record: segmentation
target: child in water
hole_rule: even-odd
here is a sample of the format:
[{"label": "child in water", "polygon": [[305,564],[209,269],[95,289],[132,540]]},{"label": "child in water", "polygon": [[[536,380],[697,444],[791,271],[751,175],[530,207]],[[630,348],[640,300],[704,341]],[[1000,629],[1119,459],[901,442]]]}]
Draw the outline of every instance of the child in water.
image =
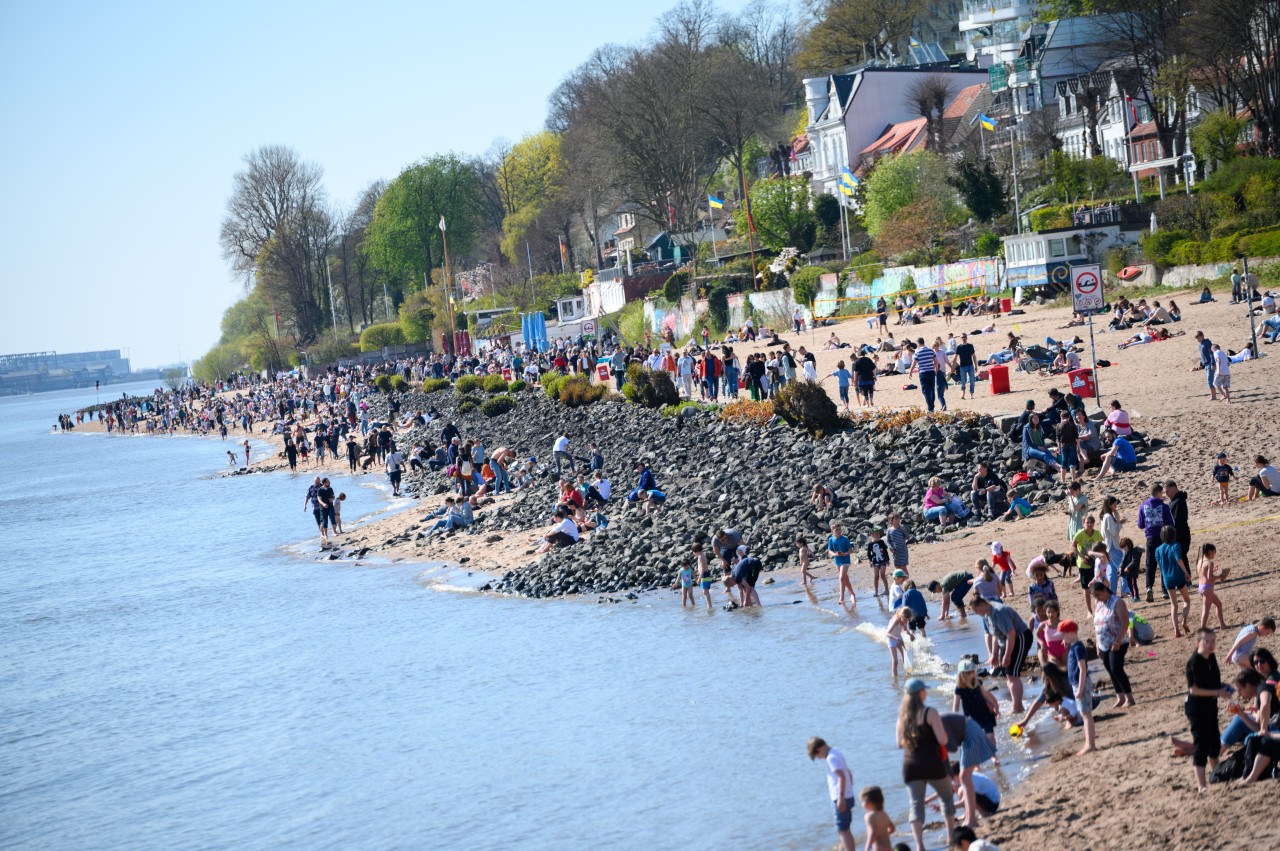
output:
[{"label": "child in water", "polygon": [[694,581],[692,564],[690,560],[686,558],[682,563],[677,575],[677,580],[673,587],[680,587],[682,594],[681,600],[682,608],[687,605],[691,607],[695,606],[693,591],[693,585]]},{"label": "child in water", "polygon": [[886,631],[886,635],[891,655],[891,673],[894,677],[898,676],[900,662],[904,657],[903,644],[903,634],[905,630],[907,640],[914,640],[915,636],[909,625],[912,615],[910,609],[904,606],[894,610]]},{"label": "child in water", "polygon": [[706,604],[709,611],[713,608],[710,591],[716,579],[710,568],[708,559],[705,554],[701,543],[696,543],[692,548],[696,562],[698,583],[703,593]]},{"label": "child in water", "polygon": [[802,538],[798,538],[795,542],[797,549],[800,568],[802,572],[802,585],[807,589],[815,578],[810,570],[811,552],[806,541]]},{"label": "child in water", "polygon": [[334,502],[334,531],[339,534],[343,533],[341,515],[341,507],[346,498],[345,492],[339,493]]},{"label": "child in water", "polygon": [[963,658],[960,663],[953,699],[952,711],[961,713],[973,719],[985,732],[992,745],[996,745],[995,728],[999,710],[998,700],[979,681],[974,660],[970,658]]},{"label": "child in water", "polygon": [[861,791],[860,796],[865,812],[864,821],[867,831],[866,851],[891,851],[890,837],[896,830],[896,826],[890,817],[884,811],[884,795],[879,786],[869,786]]}]

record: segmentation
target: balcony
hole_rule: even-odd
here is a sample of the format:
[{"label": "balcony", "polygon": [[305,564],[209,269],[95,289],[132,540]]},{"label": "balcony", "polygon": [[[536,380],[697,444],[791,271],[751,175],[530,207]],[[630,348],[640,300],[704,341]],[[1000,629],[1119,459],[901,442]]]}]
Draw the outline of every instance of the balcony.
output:
[{"label": "balcony", "polygon": [[1024,0],[968,0],[963,4],[959,24],[959,31],[964,32],[987,26],[1022,18],[1028,25],[1036,12],[1035,4]]}]

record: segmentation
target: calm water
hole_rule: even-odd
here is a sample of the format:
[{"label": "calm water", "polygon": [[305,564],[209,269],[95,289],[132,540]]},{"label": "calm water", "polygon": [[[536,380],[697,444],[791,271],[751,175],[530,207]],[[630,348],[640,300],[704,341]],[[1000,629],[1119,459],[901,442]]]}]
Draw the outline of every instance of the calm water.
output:
[{"label": "calm water", "polygon": [[[491,598],[432,590],[415,567],[322,563],[298,556],[296,544],[315,530],[302,505],[306,481],[282,475],[222,478],[226,447],[213,440],[48,433],[57,413],[94,401],[91,391],[0,399],[0,521],[5,531],[0,570],[0,846],[20,848],[547,848],[830,848],[835,840],[822,769],[804,756],[804,740],[819,733],[848,754],[857,785],[882,784],[895,815],[906,809],[892,729],[898,702],[885,651],[872,634],[885,618],[868,599],[861,603],[866,622],[837,613],[827,584],[816,607],[786,579],[762,589],[767,608],[756,612],[687,612],[674,596],[621,605]],[[348,521],[388,507],[381,490],[346,481]],[[935,649],[949,660],[978,645],[977,630],[935,627]]]}]

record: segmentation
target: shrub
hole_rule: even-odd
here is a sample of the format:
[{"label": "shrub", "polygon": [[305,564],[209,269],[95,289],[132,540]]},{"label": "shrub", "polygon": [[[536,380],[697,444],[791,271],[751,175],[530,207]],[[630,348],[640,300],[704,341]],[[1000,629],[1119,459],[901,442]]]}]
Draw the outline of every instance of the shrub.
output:
[{"label": "shrub", "polygon": [[707,314],[712,330],[722,334],[729,326],[729,311],[728,296],[730,292],[730,287],[726,282],[716,281],[711,284],[707,297],[708,306]]},{"label": "shrub", "polygon": [[772,403],[768,401],[755,401],[748,399],[740,399],[724,406],[720,412],[721,420],[751,427],[764,427],[774,418],[775,414]]},{"label": "shrub", "polygon": [[494,396],[484,401],[481,406],[482,413],[487,417],[492,417],[500,415],[509,411],[515,407],[516,401],[512,396],[503,394]]},{"label": "shrub", "polygon": [[377,351],[390,346],[402,345],[405,340],[402,328],[398,322],[370,325],[361,333],[359,345],[362,352]]},{"label": "shrub", "polygon": [[718,405],[707,403],[702,403],[690,400],[685,400],[673,405],[666,405],[661,408],[660,413],[664,418],[670,418],[678,416],[686,409],[694,409],[700,411],[714,411],[718,409]]},{"label": "shrub", "polygon": [[791,278],[791,283],[793,298],[796,303],[803,305],[808,305],[812,304],[819,290],[821,276],[827,271],[819,266],[805,266],[795,272]]},{"label": "shrub", "polygon": [[1159,269],[1164,269],[1173,264],[1170,256],[1173,247],[1177,242],[1187,239],[1186,234],[1178,231],[1170,230],[1160,230],[1155,233],[1149,233],[1142,236],[1139,241],[1146,258]]},{"label": "shrub", "polygon": [[457,379],[454,386],[456,394],[467,394],[475,391],[481,389],[481,378],[474,375],[463,375]]},{"label": "shrub", "polygon": [[483,380],[482,386],[485,391],[492,394],[501,393],[506,393],[509,389],[509,384],[499,375],[495,374],[486,376]]},{"label": "shrub", "polygon": [[508,392],[514,393],[524,391],[528,385],[524,380],[516,379],[509,383],[508,388]]},{"label": "shrub", "polygon": [[603,398],[607,392],[607,386],[600,384],[593,384],[586,375],[574,375],[564,378],[559,384],[559,400],[568,407],[579,407],[591,404]]},{"label": "shrub", "polygon": [[1237,244],[1240,236],[1233,233],[1211,239],[1202,255],[1204,262],[1231,262],[1237,255]]},{"label": "shrub", "polygon": [[998,235],[992,232],[988,231],[981,234],[976,241],[975,245],[975,249],[979,257],[993,257],[999,255],[1002,247],[1001,241]]},{"label": "shrub", "polygon": [[559,400],[560,386],[566,377],[554,372],[549,372],[541,377],[541,386],[548,397],[553,400]]},{"label": "shrub", "polygon": [[669,277],[662,287],[662,296],[669,302],[673,304],[677,303],[684,293],[689,283],[689,275],[684,272],[676,272]]},{"label": "shrub", "polygon": [[1072,227],[1073,208],[1069,205],[1045,206],[1029,213],[1029,221],[1032,230],[1039,231],[1048,229]]},{"label": "shrub", "polygon": [[774,412],[790,424],[801,426],[816,437],[841,429],[842,421],[834,401],[818,383],[810,381],[791,381],[776,392],[772,401]]},{"label": "shrub", "polygon": [[638,364],[631,364],[627,370],[627,379],[623,389],[623,395],[627,400],[649,408],[658,409],[664,406],[678,403],[680,398],[669,373],[663,370],[651,370]]},{"label": "shrub", "polygon": [[390,385],[393,390],[398,393],[402,393],[407,392],[410,388],[409,382],[401,375],[398,374],[391,377]]},{"label": "shrub", "polygon": [[428,394],[443,390],[449,389],[452,385],[448,378],[443,378],[437,379],[431,378],[426,378],[422,384],[422,393]]},{"label": "shrub", "polygon": [[478,405],[474,399],[466,398],[457,407],[457,414],[460,416],[468,413],[477,409]]},{"label": "shrub", "polygon": [[970,412],[953,413],[949,412],[929,413],[919,406],[896,410],[882,409],[871,411],[864,410],[849,414],[849,420],[855,425],[868,426],[877,432],[899,431],[917,420],[924,418],[938,426],[955,425],[965,428],[971,428],[980,425],[983,419],[981,415]]},{"label": "shrub", "polygon": [[1107,251],[1104,260],[1105,268],[1110,274],[1115,275],[1131,264],[1131,250],[1129,246],[1118,246]]},{"label": "shrub", "polygon": [[390,393],[392,388],[391,376],[383,374],[377,376],[374,381],[374,386],[381,392],[385,394]]},{"label": "shrub", "polygon": [[1237,246],[1240,254],[1252,257],[1265,257],[1280,256],[1280,229],[1277,229],[1240,237]]},{"label": "shrub", "polygon": [[1168,253],[1168,262],[1172,265],[1194,265],[1200,263],[1203,244],[1193,239],[1182,239],[1170,246]]}]

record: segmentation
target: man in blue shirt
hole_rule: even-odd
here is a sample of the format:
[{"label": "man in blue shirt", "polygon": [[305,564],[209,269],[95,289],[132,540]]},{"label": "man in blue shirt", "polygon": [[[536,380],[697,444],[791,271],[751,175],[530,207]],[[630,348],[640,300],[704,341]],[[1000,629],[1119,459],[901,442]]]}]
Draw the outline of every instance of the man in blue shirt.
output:
[{"label": "man in blue shirt", "polygon": [[1112,472],[1130,472],[1136,469],[1137,456],[1133,446],[1124,436],[1116,436],[1111,447],[1103,457],[1101,468],[1096,478],[1100,479]]}]

